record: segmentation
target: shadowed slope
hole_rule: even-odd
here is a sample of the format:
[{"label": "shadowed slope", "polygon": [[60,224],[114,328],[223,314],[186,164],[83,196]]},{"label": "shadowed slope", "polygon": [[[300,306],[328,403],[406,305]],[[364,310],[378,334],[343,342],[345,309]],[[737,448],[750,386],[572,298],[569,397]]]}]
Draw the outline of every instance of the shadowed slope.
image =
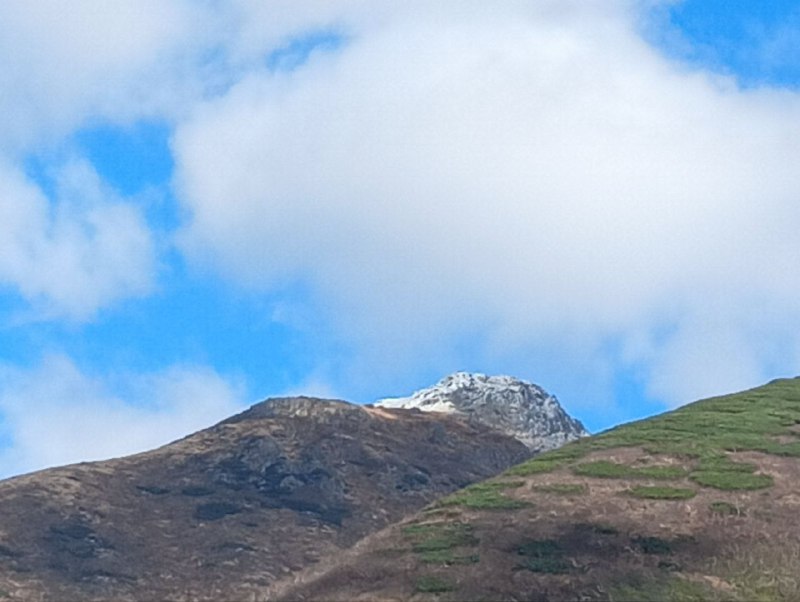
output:
[{"label": "shadowed slope", "polygon": [[400,410],[369,409],[341,402],[302,398],[266,401],[211,428],[151,452],[115,460],[75,465],[32,474],[0,482],[0,596],[12,600],[250,600],[279,578],[333,554],[445,494],[492,475],[529,456],[527,448],[511,437],[450,417]]}]

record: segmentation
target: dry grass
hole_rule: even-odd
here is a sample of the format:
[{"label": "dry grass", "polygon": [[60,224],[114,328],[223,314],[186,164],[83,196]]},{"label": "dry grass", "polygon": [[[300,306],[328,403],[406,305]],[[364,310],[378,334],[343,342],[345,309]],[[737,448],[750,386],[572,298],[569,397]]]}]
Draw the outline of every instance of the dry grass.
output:
[{"label": "dry grass", "polygon": [[789,535],[781,537],[773,535],[768,538],[757,542],[745,541],[728,546],[722,557],[715,558],[710,567],[710,571],[728,581],[735,589],[735,601],[740,602],[755,602],[794,601],[800,600],[800,541]]}]

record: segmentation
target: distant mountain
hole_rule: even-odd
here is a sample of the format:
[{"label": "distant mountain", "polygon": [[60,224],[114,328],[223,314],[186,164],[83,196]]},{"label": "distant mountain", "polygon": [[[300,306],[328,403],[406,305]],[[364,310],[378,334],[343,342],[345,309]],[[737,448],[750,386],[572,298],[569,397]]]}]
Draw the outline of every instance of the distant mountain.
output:
[{"label": "distant mountain", "polygon": [[270,589],[268,599],[275,601],[400,601],[521,600],[543,602],[750,602],[754,601],[793,602],[800,600],[800,522],[800,379],[782,379],[743,393],[703,400],[659,416],[629,424],[569,444],[515,466],[499,476],[440,499],[418,513],[359,542],[357,546]]},{"label": "distant mountain", "polygon": [[0,482],[0,599],[61,602],[82,601],[216,601],[262,600],[268,586],[324,558],[333,558],[365,536],[399,520],[440,497],[495,474],[531,456],[530,450],[512,437],[458,416],[357,406],[345,402],[307,398],[284,398],[265,401],[215,426],[158,449],[131,457],[46,470]]},{"label": "distant mountain", "polygon": [[376,407],[414,409],[429,412],[439,412],[463,415],[473,422],[485,424],[517,438],[532,450],[538,452],[557,448],[566,443],[588,435],[582,424],[567,414],[556,398],[537,385],[508,376],[494,376],[458,372],[446,377],[433,386],[416,392],[411,397],[384,399],[375,403]]}]

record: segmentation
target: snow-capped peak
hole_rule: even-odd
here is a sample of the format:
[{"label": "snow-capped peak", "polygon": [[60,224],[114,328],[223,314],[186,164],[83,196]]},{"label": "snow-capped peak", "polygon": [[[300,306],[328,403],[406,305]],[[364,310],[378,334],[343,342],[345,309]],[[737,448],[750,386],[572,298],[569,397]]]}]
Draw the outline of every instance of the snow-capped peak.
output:
[{"label": "snow-capped peak", "polygon": [[413,393],[410,397],[384,399],[375,403],[378,407],[415,409],[426,411],[465,414],[471,420],[484,423],[514,436],[533,450],[540,451],[551,449],[588,434],[580,422],[567,415],[556,398],[537,385],[509,376],[489,376],[477,373],[457,372],[444,378],[433,386]]}]

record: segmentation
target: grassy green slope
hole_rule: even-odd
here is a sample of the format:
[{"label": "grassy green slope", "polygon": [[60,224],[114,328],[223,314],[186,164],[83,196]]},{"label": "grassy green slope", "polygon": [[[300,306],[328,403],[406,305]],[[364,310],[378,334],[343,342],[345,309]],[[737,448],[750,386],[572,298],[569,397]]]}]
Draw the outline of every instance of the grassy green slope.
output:
[{"label": "grassy green slope", "polygon": [[570,466],[574,473],[590,476],[670,478],[684,476],[681,467],[640,469],[602,462],[586,463],[582,461],[590,452],[625,447],[639,446],[651,455],[671,455],[691,462],[689,476],[696,484],[724,489],[757,489],[771,485],[769,476],[754,474],[756,466],[731,460],[731,452],[757,451],[779,456],[800,457],[800,379],[782,379],[745,392],[703,400],[655,417],[620,426],[595,436],[571,444],[510,469],[507,474],[520,476],[552,471],[559,467]]},{"label": "grassy green slope", "polygon": [[800,525],[796,519],[800,506],[800,379],[784,379],[745,392],[700,401],[653,418],[627,424],[545,454],[514,467],[498,477],[457,492],[419,514],[365,542],[351,557],[289,592],[292,599],[312,599],[324,592],[329,599],[335,599],[492,600],[500,599],[638,601],[800,601]]}]

